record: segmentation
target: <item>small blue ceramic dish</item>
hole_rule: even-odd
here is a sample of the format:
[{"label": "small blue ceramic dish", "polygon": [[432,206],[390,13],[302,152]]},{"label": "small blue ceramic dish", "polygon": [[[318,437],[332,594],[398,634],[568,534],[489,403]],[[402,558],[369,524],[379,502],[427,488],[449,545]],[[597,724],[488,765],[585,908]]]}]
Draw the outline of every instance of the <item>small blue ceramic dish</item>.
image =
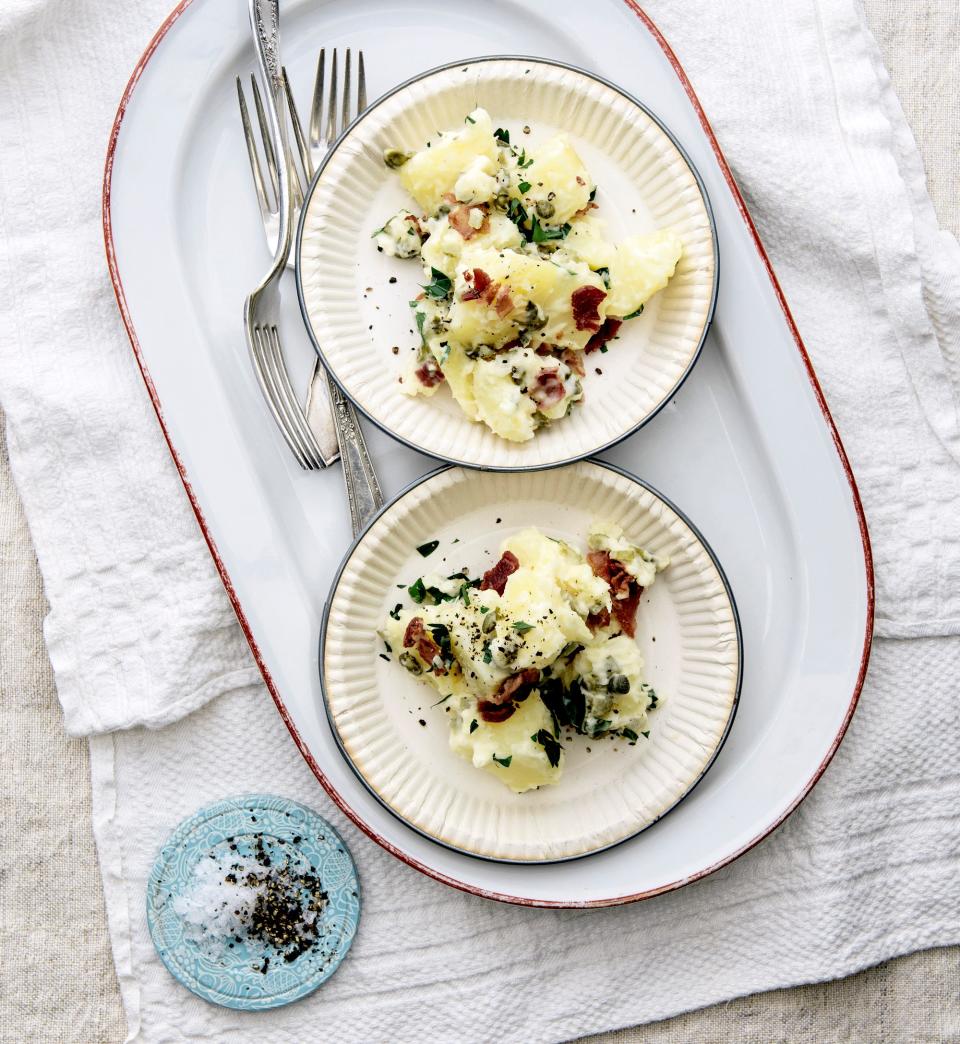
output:
[{"label": "small blue ceramic dish", "polygon": [[[242,795],[209,805],[182,822],[165,842],[154,865],[147,886],[147,919],[154,945],[169,972],[188,989],[209,1002],[240,1010],[261,1010],[281,1006],[306,996],[328,979],[346,956],[357,930],[361,905],[359,884],[352,858],[338,832],[324,819],[305,806],[275,795]],[[319,916],[317,942],[294,959],[285,961],[283,954],[266,952],[272,959],[265,962],[262,944],[255,950],[242,941],[219,947],[200,947],[174,907],[175,900],[191,886],[201,859],[231,860],[231,853],[246,857],[258,850],[276,862],[278,858],[318,878],[327,898]]]}]

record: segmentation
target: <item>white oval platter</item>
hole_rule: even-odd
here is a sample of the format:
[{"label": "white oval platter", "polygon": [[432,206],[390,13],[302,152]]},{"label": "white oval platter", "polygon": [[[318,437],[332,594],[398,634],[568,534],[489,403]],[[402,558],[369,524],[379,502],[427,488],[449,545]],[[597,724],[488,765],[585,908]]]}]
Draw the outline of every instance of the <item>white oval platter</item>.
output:
[{"label": "white oval platter", "polygon": [[[352,539],[339,467],[320,474],[300,471],[266,410],[243,346],[240,305],[268,262],[236,108],[235,76],[247,76],[255,64],[245,6],[232,0],[182,0],[138,64],[123,96],[111,139],[104,185],[104,227],[110,273],[137,362],[201,526],[270,694],[320,785],[359,829],[402,861],[440,881],[490,899],[540,906],[600,906],[637,900],[687,884],[728,863],[770,833],[796,807],[823,772],[849,724],[866,671],[873,617],[872,564],[856,487],[803,346],[723,156],[689,82],[652,23],[627,0],[594,0],[592,4],[513,0],[490,19],[483,5],[447,2],[284,3],[283,53],[297,99],[308,99],[320,46],[364,48],[371,99],[435,64],[509,50],[531,51],[593,70],[640,98],[675,134],[701,175],[711,201],[724,263],[717,308],[700,360],[685,384],[648,426],[605,456],[648,482],[690,513],[723,564],[737,601],[748,658],[735,727],[704,780],[670,814],[632,840],[586,859],[543,865],[496,863],[454,852],[410,830],[369,793],[341,756],[324,710],[317,663],[317,644],[327,593]],[[436,465],[367,424],[370,449],[388,498]],[[303,389],[317,357],[302,324],[293,284],[286,284],[283,303],[284,347]],[[397,35],[433,43],[427,59],[416,46],[396,47]]]},{"label": "white oval platter", "polygon": [[[669,133],[638,103],[613,86],[583,71],[537,59],[501,58],[454,64],[413,79],[376,102],[349,128],[321,166],[308,194],[297,240],[297,269],[303,313],[319,353],[345,392],[370,419],[413,449],[465,466],[505,470],[541,469],[588,456],[620,441],[656,415],[692,368],[706,335],[717,289],[717,252],[709,205],[697,176]],[[598,185],[599,214],[611,240],[669,227],[682,239],[684,253],[670,284],[650,301],[641,316],[624,324],[598,367],[599,354],[588,361],[583,400],[566,419],[543,428],[527,443],[509,442],[466,416],[444,386],[430,397],[404,395],[400,379],[419,343],[408,302],[419,293],[423,275],[418,261],[398,261],[378,252],[370,234],[401,208],[415,206],[383,159],[385,148],[419,149],[442,128],[456,128],[478,104],[535,156],[538,144],[562,130],[568,135]]]}]

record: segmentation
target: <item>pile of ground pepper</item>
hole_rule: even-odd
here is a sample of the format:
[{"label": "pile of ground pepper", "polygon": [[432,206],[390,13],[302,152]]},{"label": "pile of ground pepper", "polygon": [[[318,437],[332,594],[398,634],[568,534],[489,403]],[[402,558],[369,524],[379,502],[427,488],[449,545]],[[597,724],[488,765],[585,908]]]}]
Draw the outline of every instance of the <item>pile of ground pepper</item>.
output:
[{"label": "pile of ground pepper", "polygon": [[[285,852],[288,842],[275,838],[268,839],[274,847],[272,856],[262,834],[244,835],[242,854],[236,837],[225,838],[229,856],[219,857],[212,853],[197,866],[193,887],[175,901],[175,908],[186,924],[193,929],[193,938],[207,947],[215,940],[221,940],[228,950],[245,942],[256,955],[256,970],[266,974],[273,956],[291,963],[315,948],[320,940],[321,914],[328,900],[319,876],[310,869],[298,869],[294,854]],[[298,836],[293,838],[294,845],[301,840]]]}]

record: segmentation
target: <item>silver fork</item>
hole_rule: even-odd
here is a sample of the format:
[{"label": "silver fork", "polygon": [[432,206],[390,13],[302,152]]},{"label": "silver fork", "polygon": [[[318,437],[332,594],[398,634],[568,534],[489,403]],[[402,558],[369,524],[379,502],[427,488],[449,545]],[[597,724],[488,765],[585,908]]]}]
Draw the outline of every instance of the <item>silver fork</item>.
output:
[{"label": "silver fork", "polygon": [[[250,165],[268,244],[279,261],[282,237],[287,241],[283,264],[290,267],[289,246],[293,222],[299,214],[308,184],[319,162],[337,135],[338,96],[337,55],[333,52],[328,114],[325,128],[322,121],[326,60],[325,49],[320,51],[312,103],[308,146],[285,69],[281,67],[277,81],[268,77],[268,83],[275,83],[282,89],[301,164],[302,177],[288,147],[285,118],[280,119],[282,136],[272,133],[269,104],[265,110],[255,78],[251,83],[273,197],[268,193],[267,182],[262,172],[241,81],[237,79],[238,97]],[[331,411],[344,475],[353,532],[357,533],[384,503],[355,410],[317,359],[308,395],[306,413],[311,420]],[[351,85],[351,53],[346,51],[341,120],[344,127],[352,118]],[[366,107],[366,86],[362,51],[358,56],[357,114]],[[256,8],[267,0],[250,0],[251,16],[260,49]],[[279,41],[276,35],[266,49],[272,54],[275,71],[279,63]],[[288,189],[286,212],[279,192],[284,183]],[[282,147],[273,148],[274,141],[282,141]],[[323,394],[321,381],[326,383],[327,393]],[[282,168],[289,173],[285,183]],[[268,0],[276,8],[276,0]],[[336,457],[327,457],[329,463]]]},{"label": "silver fork", "polygon": [[258,112],[265,141],[281,143],[281,148],[268,150],[272,182],[276,192],[277,234],[271,267],[261,282],[247,298],[244,305],[244,323],[249,354],[264,398],[281,432],[299,464],[307,470],[324,467],[323,457],[296,398],[284,362],[278,327],[280,308],[279,284],[290,252],[292,236],[290,204],[290,177],[286,159],[285,128],[279,117],[278,102],[282,86],[278,59],[279,12],[277,0],[250,0],[250,13],[259,65],[266,85],[267,106],[260,105]]}]

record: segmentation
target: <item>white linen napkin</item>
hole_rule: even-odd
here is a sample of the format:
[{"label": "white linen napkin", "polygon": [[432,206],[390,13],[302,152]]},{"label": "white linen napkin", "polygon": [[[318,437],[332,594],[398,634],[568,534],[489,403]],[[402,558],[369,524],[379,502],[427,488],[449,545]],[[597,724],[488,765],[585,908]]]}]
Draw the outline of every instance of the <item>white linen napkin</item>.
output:
[{"label": "white linen napkin", "polygon": [[[855,0],[716,3],[711,0],[651,0],[646,8],[679,53],[734,167],[813,359],[856,471],[870,523],[877,566],[879,634],[913,640],[877,642],[872,671],[849,737],[815,794],[774,838],[708,881],[626,911],[520,912],[444,890],[394,861],[344,823],[303,765],[262,689],[168,457],[114,307],[101,255],[99,193],[106,136],[127,75],[171,0],[106,6],[93,0],[12,0],[0,8],[0,272],[0,384],[14,474],[22,494],[51,604],[47,635],[67,727],[92,738],[95,821],[115,953],[133,1038],[145,1040],[434,1039],[554,1039],[663,1016],[740,993],[838,975],[910,949],[958,941],[957,742],[952,700],[960,640],[916,636],[957,634],[960,621],[960,478],[956,398],[960,371],[960,249],[935,223],[916,150]],[[204,1006],[170,981],[152,951],[143,920],[143,882],[158,844],[180,818],[209,800],[245,789],[269,789],[302,799],[341,825],[359,863],[365,891],[364,918],[354,951],[337,976],[315,997],[270,1017],[233,1014]]]}]

